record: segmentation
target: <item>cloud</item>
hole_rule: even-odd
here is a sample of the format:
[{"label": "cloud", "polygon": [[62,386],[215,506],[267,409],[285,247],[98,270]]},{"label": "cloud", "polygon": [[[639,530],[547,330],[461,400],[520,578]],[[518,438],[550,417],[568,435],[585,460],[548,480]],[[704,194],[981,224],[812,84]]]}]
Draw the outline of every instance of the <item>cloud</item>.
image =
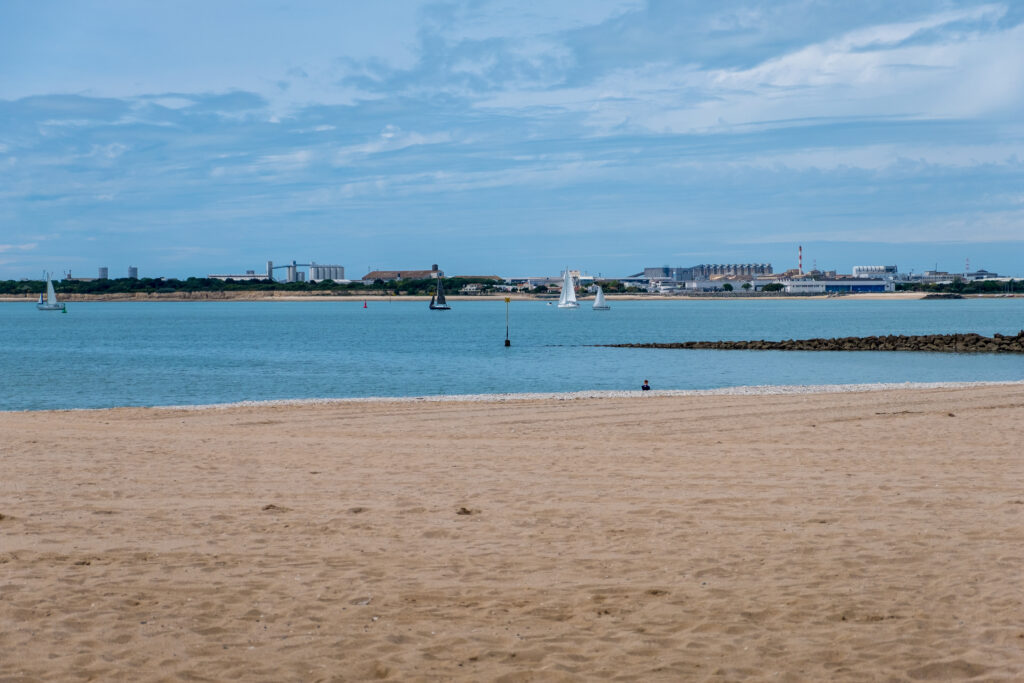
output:
[{"label": "cloud", "polygon": [[926,166],[953,169],[967,169],[981,166],[1000,165],[1024,168],[1024,141],[1018,142],[969,145],[953,143],[944,145],[895,143],[861,145],[845,147],[816,146],[812,148],[746,155],[739,158],[718,161],[712,160],[689,160],[676,163],[706,170],[712,166],[733,167],[739,166],[779,171],[789,170],[800,171],[814,170],[831,171],[846,169],[859,169],[875,171],[892,170],[904,175],[918,172]]},{"label": "cloud", "polygon": [[771,235],[750,235],[735,243],[742,244],[755,244],[798,243],[840,241],[854,243],[877,243],[931,245],[941,243],[1022,243],[1021,227],[1024,223],[1024,210],[977,213],[973,212],[939,217],[932,216],[897,222],[887,222],[885,226],[873,225],[866,221],[854,230],[827,228],[773,231]]},{"label": "cloud", "polygon": [[37,242],[30,242],[32,243],[12,244],[0,244],[0,253],[15,251],[30,251],[35,249],[39,246]]},{"label": "cloud", "polygon": [[342,166],[347,165],[359,159],[378,154],[402,150],[412,147],[424,145],[437,145],[452,142],[451,133],[441,132],[427,134],[403,131],[399,127],[389,124],[382,129],[376,139],[338,149],[334,155],[334,164]]},{"label": "cloud", "polygon": [[587,84],[576,87],[508,90],[480,99],[477,107],[524,111],[553,108],[584,114],[590,127],[603,134],[610,134],[622,128],[659,133],[712,131],[740,125],[816,117],[883,116],[925,118],[949,118],[986,115],[1004,111],[1012,104],[1024,104],[1024,25],[992,28],[1006,11],[1001,5],[988,5],[962,10],[937,13],[916,21],[877,25],[852,31],[744,69],[704,68],[695,63],[650,62],[636,67],[613,70]]},{"label": "cloud", "polygon": [[[724,1],[714,3],[485,0],[461,3],[397,1],[385,8],[327,4],[317,10],[256,4],[235,35],[236,14],[214,7],[187,46],[169,43],[172,10],[125,7],[126,19],[110,26],[146,25],[153,48],[120,71],[103,62],[120,63],[136,38],[105,34],[104,22],[72,6],[52,31],[0,43],[0,57],[15,53],[28,71],[48,63],[28,97],[0,101],[0,214],[9,261],[28,252],[10,247],[40,241],[37,232],[61,232],[74,258],[107,261],[106,251],[141,251],[181,269],[233,254],[250,261],[297,239],[335,247],[358,261],[398,243],[412,251],[442,231],[464,246],[480,239],[480,225],[511,235],[509,252],[533,258],[552,240],[592,232],[592,253],[632,254],[629,264],[603,264],[605,271],[634,272],[641,255],[692,251],[696,240],[708,259],[729,240],[827,239],[851,230],[872,239],[928,240],[961,232],[1010,239],[1019,220],[1024,179],[1024,10],[1013,5],[949,2],[865,0],[855,5],[824,0]],[[0,86],[0,95],[28,87],[20,72]],[[60,23],[75,20],[84,38],[72,40]],[[84,29],[90,25],[109,39],[100,43]],[[66,50],[88,64],[67,64]]]},{"label": "cloud", "polygon": [[[458,193],[516,187],[552,188],[601,179],[610,180],[617,174],[604,172],[605,162],[569,161],[552,165],[546,163],[508,169],[480,171],[435,171],[392,175],[343,184],[338,189],[338,195],[345,198],[365,196],[406,196],[454,192]],[[318,194],[322,201],[335,201],[331,194]]]}]

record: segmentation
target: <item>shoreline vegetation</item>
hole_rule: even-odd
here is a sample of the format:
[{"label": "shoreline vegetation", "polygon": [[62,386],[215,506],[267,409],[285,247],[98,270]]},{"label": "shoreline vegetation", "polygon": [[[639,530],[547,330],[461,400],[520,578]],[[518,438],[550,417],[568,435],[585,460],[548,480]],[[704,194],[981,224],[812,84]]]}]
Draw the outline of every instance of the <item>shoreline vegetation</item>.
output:
[{"label": "shoreline vegetation", "polygon": [[816,338],[800,340],[766,341],[695,341],[664,343],[632,343],[596,345],[611,348],[687,349],[712,350],[766,350],[789,351],[904,351],[946,353],[1004,353],[1019,354],[1024,353],[1024,329],[1015,336],[998,334],[988,337],[974,333],[922,335],[898,335],[832,338]]},{"label": "shoreline vegetation", "polygon": [[[434,279],[343,283],[330,281],[285,283],[281,282],[218,280],[192,277],[185,280],[158,278],[56,281],[55,286],[60,300],[68,302],[111,301],[236,301],[335,300],[342,301],[396,299],[416,301],[429,299],[436,286]],[[698,300],[787,299],[792,300],[836,298],[897,300],[902,299],[988,297],[1012,297],[1024,294],[1024,281],[953,283],[946,285],[899,284],[896,292],[860,294],[790,294],[780,291],[742,291],[687,292],[680,294],[649,293],[633,286],[612,280],[601,283],[606,297],[613,300]],[[555,300],[558,293],[544,287],[528,290],[506,291],[499,279],[488,277],[444,277],[444,286],[451,300],[501,300],[507,297],[517,300]],[[0,301],[25,301],[37,298],[46,286],[43,280],[0,281]],[[592,299],[586,292],[578,292],[581,301]]]}]

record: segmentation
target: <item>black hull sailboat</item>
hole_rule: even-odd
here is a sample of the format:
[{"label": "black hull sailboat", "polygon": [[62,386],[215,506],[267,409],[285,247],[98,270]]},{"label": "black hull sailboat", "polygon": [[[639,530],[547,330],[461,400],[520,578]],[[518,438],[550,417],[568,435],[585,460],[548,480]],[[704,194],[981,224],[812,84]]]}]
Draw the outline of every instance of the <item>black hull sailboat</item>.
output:
[{"label": "black hull sailboat", "polygon": [[435,294],[433,294],[429,306],[430,310],[450,310],[450,306],[446,302],[441,275],[439,273],[437,277],[437,285]]}]

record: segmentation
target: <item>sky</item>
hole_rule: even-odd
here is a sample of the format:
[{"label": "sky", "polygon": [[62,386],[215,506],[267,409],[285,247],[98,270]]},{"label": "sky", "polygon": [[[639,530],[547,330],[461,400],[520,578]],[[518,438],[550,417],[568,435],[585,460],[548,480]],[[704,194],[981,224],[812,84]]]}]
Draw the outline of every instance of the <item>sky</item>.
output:
[{"label": "sky", "polygon": [[266,261],[338,264],[354,279],[373,269],[423,269],[436,262],[449,274],[519,276],[556,274],[567,266],[604,277],[626,276],[649,266],[770,262],[778,272],[796,266],[798,244],[803,246],[805,266],[849,272],[854,265],[897,265],[904,271],[979,269],[1024,276],[1024,3],[947,0],[789,0],[751,1],[631,0],[301,1],[8,0],[0,4],[0,279],[38,278],[44,270],[89,278],[103,265],[117,278],[136,265],[142,277],[183,277],[265,270]]}]

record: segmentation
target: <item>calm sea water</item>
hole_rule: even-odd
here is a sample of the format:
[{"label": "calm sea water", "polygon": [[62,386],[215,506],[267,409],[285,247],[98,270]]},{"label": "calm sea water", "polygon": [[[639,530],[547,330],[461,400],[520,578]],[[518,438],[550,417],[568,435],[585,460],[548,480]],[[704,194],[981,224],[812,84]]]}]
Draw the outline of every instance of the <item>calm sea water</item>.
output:
[{"label": "calm sea water", "polygon": [[505,303],[500,301],[455,302],[450,312],[432,312],[421,302],[339,302],[71,303],[67,314],[37,311],[32,303],[0,303],[0,410],[82,408],[139,405],[197,404],[289,398],[352,397],[638,388],[645,377],[659,390],[771,384],[823,384],[920,381],[1024,380],[1024,358],[1015,356],[856,352],[693,351],[594,348],[587,345],[623,342],[826,337],[830,336],[969,332],[1014,334],[1024,327],[1024,299],[937,301],[854,301],[841,299],[752,301],[613,301],[610,312],[593,312],[586,301],[579,310],[565,311],[541,302],[512,302],[510,312],[512,348],[505,348]]}]

